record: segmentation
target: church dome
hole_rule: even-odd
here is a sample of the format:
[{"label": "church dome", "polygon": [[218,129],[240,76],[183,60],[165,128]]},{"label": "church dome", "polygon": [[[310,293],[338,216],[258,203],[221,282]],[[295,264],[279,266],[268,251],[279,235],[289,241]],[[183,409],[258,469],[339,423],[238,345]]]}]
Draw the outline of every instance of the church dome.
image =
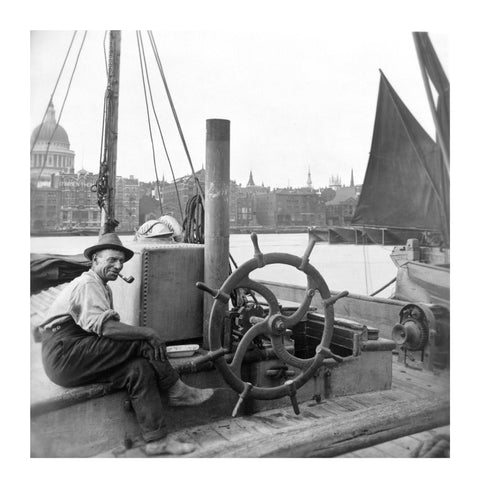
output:
[{"label": "church dome", "polygon": [[51,140],[51,144],[59,144],[69,146],[69,141],[67,133],[64,128],[59,125],[56,126],[55,111],[52,103],[50,101],[44,123],[38,126],[33,130],[30,143],[31,145],[35,142],[48,142]]}]

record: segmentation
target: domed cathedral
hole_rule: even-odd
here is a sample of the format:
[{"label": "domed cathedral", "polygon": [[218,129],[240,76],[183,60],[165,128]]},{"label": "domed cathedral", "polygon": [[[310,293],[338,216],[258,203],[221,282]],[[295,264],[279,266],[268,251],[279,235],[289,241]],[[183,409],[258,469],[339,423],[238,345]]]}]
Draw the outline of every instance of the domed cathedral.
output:
[{"label": "domed cathedral", "polygon": [[31,152],[31,168],[30,172],[32,184],[38,188],[51,187],[52,175],[61,173],[68,174],[74,174],[74,159],[75,155],[74,151],[70,150],[70,143],[67,133],[63,127],[57,124],[53,105],[50,101],[44,123],[36,127],[32,133],[30,143],[33,148]]},{"label": "domed cathedral", "polygon": [[54,107],[51,102],[48,107],[44,122],[35,128],[31,135],[30,145],[31,149],[30,178],[31,197],[30,202],[31,210],[31,233],[50,231],[58,230],[62,224],[60,220],[60,214],[62,203],[62,193],[59,187],[59,175],[65,175],[60,178],[74,176],[74,159],[75,153],[71,150],[68,135],[64,128],[57,124]]}]

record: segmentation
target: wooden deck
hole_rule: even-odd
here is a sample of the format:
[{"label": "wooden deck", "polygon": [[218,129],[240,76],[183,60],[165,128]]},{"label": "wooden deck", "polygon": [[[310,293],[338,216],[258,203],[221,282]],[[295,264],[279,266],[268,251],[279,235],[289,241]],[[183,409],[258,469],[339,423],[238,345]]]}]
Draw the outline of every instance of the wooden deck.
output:
[{"label": "wooden deck", "polygon": [[[437,374],[406,368],[394,358],[394,373],[393,386],[391,390],[360,394],[329,399],[318,404],[312,401],[300,405],[300,415],[296,416],[291,408],[276,409],[234,419],[230,418],[178,431],[175,436],[197,444],[197,450],[185,457],[351,457],[386,457],[395,458],[410,457],[419,444],[437,435],[449,433],[449,376],[447,372]],[[128,450],[121,446],[97,457],[145,457],[140,444]]]},{"label": "wooden deck", "polygon": [[442,435],[450,436],[450,426],[444,426],[439,428],[400,438],[384,443],[338,456],[342,458],[407,458],[414,457],[415,450],[421,445]]},{"label": "wooden deck", "polygon": [[[197,450],[187,457],[387,457],[395,458],[409,457],[417,446],[437,434],[449,433],[449,373],[445,372],[439,374],[411,369],[404,366],[393,356],[393,384],[391,390],[381,391],[328,399],[318,404],[312,401],[300,404],[300,415],[296,416],[291,407],[265,411],[234,419],[230,418],[176,431],[176,437],[184,438],[197,445]],[[31,297],[31,327],[39,322],[44,311],[63,287],[56,287]],[[140,443],[127,451],[123,445],[98,457],[145,457]],[[33,344],[32,336],[32,351],[39,348],[39,344]],[[46,392],[44,388],[37,389]]]}]

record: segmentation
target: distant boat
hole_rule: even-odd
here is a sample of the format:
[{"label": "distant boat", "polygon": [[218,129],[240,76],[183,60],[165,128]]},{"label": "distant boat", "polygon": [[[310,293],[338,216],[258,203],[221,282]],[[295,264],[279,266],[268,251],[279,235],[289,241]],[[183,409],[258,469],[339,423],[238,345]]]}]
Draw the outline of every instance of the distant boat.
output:
[{"label": "distant boat", "polygon": [[399,268],[395,297],[404,300],[430,301],[444,305],[449,303],[449,263],[450,228],[449,193],[450,188],[449,165],[449,83],[427,34],[414,33],[422,71],[428,74],[439,94],[437,104],[432,110],[437,130],[437,141],[431,138],[407,108],[381,71],[380,83],[371,149],[364,183],[351,224],[362,230],[376,242],[382,244],[374,235],[381,229],[400,238],[408,244],[394,248],[391,258]]}]

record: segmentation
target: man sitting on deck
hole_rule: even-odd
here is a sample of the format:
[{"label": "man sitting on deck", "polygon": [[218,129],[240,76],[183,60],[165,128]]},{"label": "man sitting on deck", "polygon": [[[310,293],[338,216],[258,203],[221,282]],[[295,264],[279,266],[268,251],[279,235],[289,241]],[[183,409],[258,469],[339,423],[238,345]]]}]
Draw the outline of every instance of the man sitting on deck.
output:
[{"label": "man sitting on deck", "polygon": [[131,250],[124,247],[115,233],[101,235],[98,244],[86,249],[83,254],[92,261],[91,269],[72,281],[60,294],[53,303],[40,327],[42,334],[42,358],[46,373],[53,382],[66,388],[94,383],[109,383],[115,388],[126,388],[146,444],[146,454],[184,454],[195,450],[195,445],[178,441],[168,434],[162,409],[159,390],[167,391],[170,406],[190,406],[197,405],[209,399],[213,393],[213,389],[197,389],[188,386],[180,380],[178,374],[166,358],[165,346],[155,330],[147,327],[134,327],[121,322],[118,314],[113,309],[112,292],[106,282],[117,279],[125,261],[134,256]]}]

